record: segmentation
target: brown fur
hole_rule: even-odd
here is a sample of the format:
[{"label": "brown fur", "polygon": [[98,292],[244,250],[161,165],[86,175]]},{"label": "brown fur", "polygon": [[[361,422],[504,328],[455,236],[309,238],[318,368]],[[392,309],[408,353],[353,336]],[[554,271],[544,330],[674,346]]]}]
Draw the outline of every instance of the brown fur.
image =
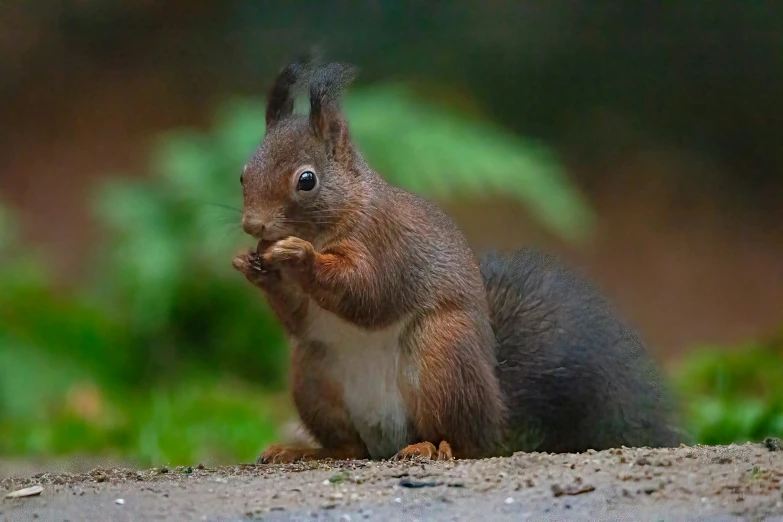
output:
[{"label": "brown fur", "polygon": [[408,343],[407,347],[420,370],[419,389],[405,390],[407,402],[414,415],[417,430],[423,440],[436,442],[447,439],[457,457],[469,457],[483,454],[489,449],[494,450],[501,434],[500,415],[503,409],[486,409],[485,391],[493,392],[497,382],[494,373],[494,359],[486,356],[486,351],[482,351],[482,337],[476,320],[463,310],[441,307],[435,313],[416,321],[406,336]]},{"label": "brown fur", "polygon": [[291,377],[294,400],[303,423],[311,432],[320,434],[319,441],[323,448],[285,448],[281,446],[274,446],[266,450],[258,461],[265,463],[291,462],[295,460],[327,458],[346,459],[357,459],[369,457],[367,450],[352,425],[346,410],[339,384],[328,380],[319,370],[324,348],[316,345],[307,347],[301,347],[295,344],[292,351]]},{"label": "brown fur", "polygon": [[[506,454],[512,451],[580,451],[625,445],[659,447],[680,444],[682,433],[672,422],[671,404],[641,340],[587,283],[549,258],[532,250],[486,257],[479,266],[459,229],[435,204],[389,185],[367,165],[352,143],[336,99],[340,89],[354,74],[350,66],[294,64],[283,70],[268,99],[266,136],[243,172],[243,229],[260,241],[256,250],[235,257],[234,266],[265,293],[273,310],[291,337],[293,397],[302,420],[322,448],[271,447],[260,457],[260,462],[290,462],[298,459],[389,457],[469,458]],[[307,83],[310,88],[310,115],[293,115],[293,96]],[[312,190],[298,189],[299,175],[307,170],[315,173],[318,181]]]},{"label": "brown fur", "polygon": [[[401,359],[416,379],[398,375],[413,444],[432,443],[411,450],[399,446],[402,456],[447,440],[442,454],[469,458],[498,453],[506,414],[495,370],[495,340],[490,321],[486,294],[478,264],[459,229],[438,207],[412,194],[390,186],[367,165],[351,143],[347,124],[338,111],[336,93],[346,69],[329,65],[312,74],[310,118],[290,114],[286,87],[302,81],[289,73],[307,68],[288,66],[273,89],[276,101],[268,106],[266,137],[243,173],[244,210],[242,222],[246,231],[260,241],[258,251],[237,256],[233,266],[264,291],[273,309],[292,338],[292,392],[302,420],[324,449],[318,450],[271,448],[261,457],[263,461],[286,461],[298,458],[362,458],[368,454],[347,411],[340,382],[326,380],[320,359],[330,348],[308,339],[307,321],[309,301],[370,333],[407,320],[399,345]],[[297,178],[304,169],[317,173],[318,187],[307,194],[296,189]],[[376,348],[367,345],[365,356],[371,365]]]}]

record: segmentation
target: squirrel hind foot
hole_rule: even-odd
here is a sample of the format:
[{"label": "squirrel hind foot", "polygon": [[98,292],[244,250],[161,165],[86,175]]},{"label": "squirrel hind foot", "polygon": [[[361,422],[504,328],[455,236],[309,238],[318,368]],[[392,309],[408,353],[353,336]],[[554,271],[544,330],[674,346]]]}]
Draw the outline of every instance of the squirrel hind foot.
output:
[{"label": "squirrel hind foot", "polygon": [[301,461],[313,460],[317,457],[319,450],[316,448],[305,448],[291,447],[280,445],[272,445],[263,452],[257,459],[257,464],[290,464]]},{"label": "squirrel hind foot", "polygon": [[440,442],[439,446],[437,450],[433,443],[429,442],[424,442],[408,445],[392,457],[393,461],[406,460],[410,460],[418,458],[441,461],[453,459],[453,454],[449,443],[445,440]]}]

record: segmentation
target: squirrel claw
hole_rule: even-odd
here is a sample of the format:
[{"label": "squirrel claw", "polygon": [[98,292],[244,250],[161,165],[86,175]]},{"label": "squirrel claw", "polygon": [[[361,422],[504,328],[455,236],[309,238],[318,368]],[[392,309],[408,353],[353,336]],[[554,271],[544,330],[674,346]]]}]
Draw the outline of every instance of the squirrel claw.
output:
[{"label": "squirrel claw", "polygon": [[268,269],[264,265],[262,259],[258,254],[254,252],[250,252],[248,255],[248,260],[250,268],[259,272],[264,273],[268,272]]},{"label": "squirrel claw", "polygon": [[252,283],[264,289],[269,287],[279,281],[280,277],[279,271],[271,269],[256,252],[251,251],[236,256],[233,261],[233,268],[240,272]]},{"label": "squirrel claw", "polygon": [[430,442],[423,442],[410,445],[404,448],[392,457],[392,461],[407,460],[411,460],[417,458],[421,458],[433,460],[452,460],[453,457],[451,448],[448,442],[444,440],[439,445],[438,449]]},{"label": "squirrel claw", "polygon": [[453,455],[452,450],[450,444],[444,440],[440,442],[438,449],[438,456],[437,460],[441,461],[442,460],[453,460]]}]

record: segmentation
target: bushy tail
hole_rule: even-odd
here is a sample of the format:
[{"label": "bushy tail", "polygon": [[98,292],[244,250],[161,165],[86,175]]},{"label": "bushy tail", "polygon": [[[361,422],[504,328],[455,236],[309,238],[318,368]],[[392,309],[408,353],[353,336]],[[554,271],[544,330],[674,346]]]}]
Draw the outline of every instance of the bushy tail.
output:
[{"label": "bushy tail", "polygon": [[[509,254],[491,254],[482,260],[480,266],[487,293],[492,325],[497,341],[498,376],[510,407],[512,428],[524,434],[524,450],[553,451],[577,451],[625,446],[673,447],[685,439],[685,434],[673,425],[673,404],[657,369],[634,330],[625,324],[593,287],[546,254],[533,249],[525,249]],[[538,432],[538,441],[530,437],[531,430]]]}]

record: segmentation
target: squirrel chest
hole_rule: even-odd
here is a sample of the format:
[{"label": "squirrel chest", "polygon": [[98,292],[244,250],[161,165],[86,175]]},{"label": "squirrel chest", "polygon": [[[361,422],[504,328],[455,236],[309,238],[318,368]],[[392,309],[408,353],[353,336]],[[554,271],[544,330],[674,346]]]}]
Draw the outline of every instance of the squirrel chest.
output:
[{"label": "squirrel chest", "polygon": [[411,385],[415,384],[415,379],[402,353],[400,339],[407,323],[405,319],[380,330],[366,330],[344,320],[336,315],[321,308],[311,300],[308,307],[306,341],[322,343],[326,350],[324,363],[328,378],[342,387],[343,400],[353,424],[366,446],[372,458],[389,458],[412,441],[414,434],[409,425],[406,409],[400,387],[401,382]]}]

